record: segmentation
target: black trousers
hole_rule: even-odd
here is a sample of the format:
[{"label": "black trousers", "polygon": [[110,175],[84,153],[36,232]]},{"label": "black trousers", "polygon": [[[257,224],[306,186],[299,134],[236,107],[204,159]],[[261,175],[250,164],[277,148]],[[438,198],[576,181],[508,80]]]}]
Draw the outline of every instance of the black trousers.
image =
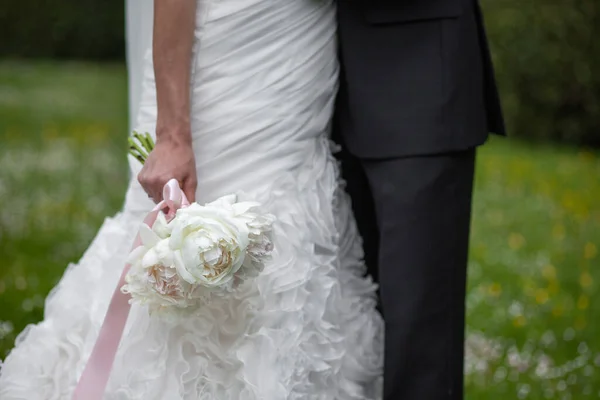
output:
[{"label": "black trousers", "polygon": [[358,159],[344,150],[340,155],[343,173],[364,242],[367,263],[370,272],[380,284],[380,308],[385,320],[385,349],[384,400],[454,400],[463,398],[463,368],[466,276],[475,157],[475,149],[447,154],[379,160]]}]

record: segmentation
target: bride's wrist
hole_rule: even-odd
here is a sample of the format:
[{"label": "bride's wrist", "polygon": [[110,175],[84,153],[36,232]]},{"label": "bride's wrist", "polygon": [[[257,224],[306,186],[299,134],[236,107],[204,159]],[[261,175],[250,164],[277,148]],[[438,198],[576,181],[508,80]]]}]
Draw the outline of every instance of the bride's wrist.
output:
[{"label": "bride's wrist", "polygon": [[174,145],[191,145],[192,141],[191,134],[191,128],[189,124],[178,124],[165,127],[157,127],[156,132],[156,141],[157,145],[161,143],[169,144]]}]

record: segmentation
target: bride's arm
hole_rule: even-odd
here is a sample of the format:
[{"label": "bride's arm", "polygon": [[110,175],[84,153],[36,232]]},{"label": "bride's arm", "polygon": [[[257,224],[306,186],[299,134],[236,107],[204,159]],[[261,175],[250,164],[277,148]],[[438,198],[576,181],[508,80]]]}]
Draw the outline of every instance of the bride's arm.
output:
[{"label": "bride's arm", "polygon": [[[154,7],[153,58],[156,85],[158,110],[157,129],[158,140],[167,138],[181,142],[190,141],[189,132],[173,132],[173,128],[182,125],[189,126],[190,120],[190,73],[191,55],[194,35],[196,8],[196,0],[155,0]],[[186,137],[177,137],[181,135]]]},{"label": "bride's arm", "polygon": [[153,59],[157,101],[156,145],[138,176],[139,181],[144,189],[155,202],[161,201],[163,185],[171,178],[177,179],[190,201],[194,201],[196,186],[196,173],[190,125],[190,90],[191,60],[195,26],[196,0],[154,0]]}]

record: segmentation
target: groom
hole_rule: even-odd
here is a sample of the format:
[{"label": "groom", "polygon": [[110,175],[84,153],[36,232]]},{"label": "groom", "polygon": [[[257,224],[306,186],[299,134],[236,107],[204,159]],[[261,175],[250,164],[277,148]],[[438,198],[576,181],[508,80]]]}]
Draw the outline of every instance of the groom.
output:
[{"label": "groom", "polygon": [[476,147],[485,142],[489,132],[504,134],[504,125],[478,0],[338,0],[338,9],[341,69],[335,135],[343,146],[341,160],[359,227],[363,236],[367,263],[371,273],[380,284],[380,307],[386,323],[384,389],[384,400],[454,400],[463,398],[464,304],[472,193]]}]

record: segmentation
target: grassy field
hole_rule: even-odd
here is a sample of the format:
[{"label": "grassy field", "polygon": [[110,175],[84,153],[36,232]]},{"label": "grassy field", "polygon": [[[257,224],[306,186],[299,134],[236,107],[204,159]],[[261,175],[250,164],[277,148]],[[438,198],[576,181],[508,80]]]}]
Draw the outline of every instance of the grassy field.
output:
[{"label": "grassy field", "polygon": [[[467,381],[469,399],[505,400],[510,399],[583,399],[600,397],[600,297],[598,292],[600,248],[600,153],[494,139],[479,154],[474,211],[468,300]],[[0,252],[3,262],[0,271],[0,358],[4,357],[25,325],[40,320],[43,315],[44,298],[60,277],[68,263],[77,261],[93,237],[104,218],[115,213],[121,206],[127,179],[125,152],[127,125],[126,74],[123,65],[105,65],[18,63],[0,63],[0,222]]]}]

